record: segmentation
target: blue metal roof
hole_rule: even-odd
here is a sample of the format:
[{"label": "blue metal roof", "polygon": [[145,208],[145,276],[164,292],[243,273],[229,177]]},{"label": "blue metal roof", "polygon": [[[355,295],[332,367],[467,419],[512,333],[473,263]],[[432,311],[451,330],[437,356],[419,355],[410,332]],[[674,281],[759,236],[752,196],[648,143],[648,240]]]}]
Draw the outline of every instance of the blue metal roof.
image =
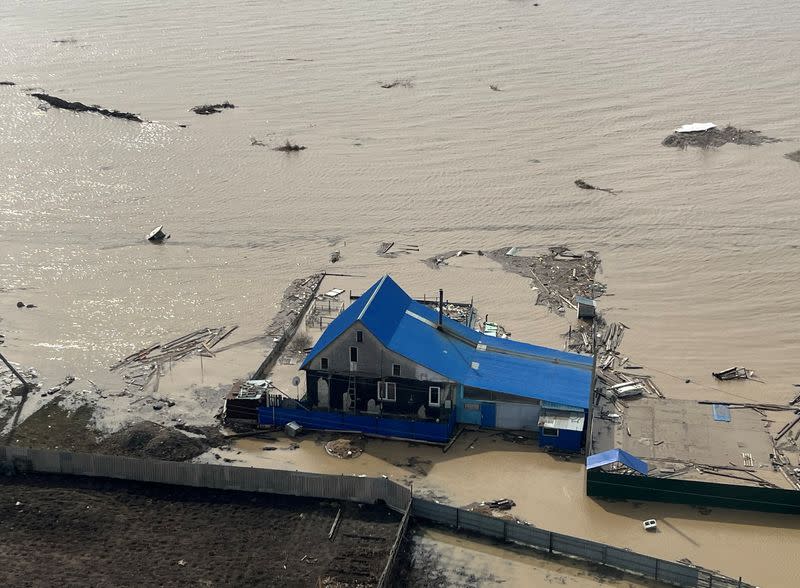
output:
[{"label": "blue metal roof", "polygon": [[331,323],[300,367],[306,365],[357,320],[389,349],[447,378],[465,385],[490,391],[554,402],[588,409],[592,372],[592,358],[511,340],[483,335],[448,317],[443,317],[443,330],[437,329],[438,311],[412,300],[389,276],[384,276]]},{"label": "blue metal roof", "polygon": [[646,462],[620,449],[612,449],[596,454],[587,457],[586,464],[587,470],[614,463],[620,463],[644,475],[648,474],[649,468]]}]

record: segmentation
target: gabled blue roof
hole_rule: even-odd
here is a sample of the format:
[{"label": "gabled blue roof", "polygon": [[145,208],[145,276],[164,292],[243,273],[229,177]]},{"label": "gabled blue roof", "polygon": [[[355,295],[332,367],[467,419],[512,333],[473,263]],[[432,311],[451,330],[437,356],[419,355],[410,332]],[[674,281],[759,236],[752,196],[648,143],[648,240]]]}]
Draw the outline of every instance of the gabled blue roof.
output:
[{"label": "gabled blue roof", "polygon": [[620,463],[644,475],[648,474],[649,468],[646,462],[620,449],[612,449],[596,454],[587,457],[586,464],[587,470],[615,463]]},{"label": "gabled blue roof", "polygon": [[438,311],[411,299],[389,276],[384,276],[331,323],[300,367],[305,367],[325,348],[355,322],[359,322],[367,329],[388,349],[449,379],[467,386],[512,395],[560,403],[588,409],[592,372],[592,358],[511,340],[483,335],[448,317],[442,317],[443,329],[437,329]]}]

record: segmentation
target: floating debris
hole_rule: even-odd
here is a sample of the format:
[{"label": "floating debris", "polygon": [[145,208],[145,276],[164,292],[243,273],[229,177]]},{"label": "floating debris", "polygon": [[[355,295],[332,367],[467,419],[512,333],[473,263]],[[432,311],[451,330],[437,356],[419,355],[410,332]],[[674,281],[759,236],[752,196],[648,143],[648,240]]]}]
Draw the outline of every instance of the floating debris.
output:
[{"label": "floating debris", "polygon": [[11,81],[0,81],[0,86],[15,86],[16,84],[15,82]]},{"label": "floating debris", "polygon": [[223,109],[231,109],[235,108],[235,105],[228,101],[224,101],[226,102],[215,104],[207,104],[193,107],[189,110],[199,115],[209,115],[222,112]]},{"label": "floating debris", "polygon": [[104,116],[123,119],[141,123],[145,122],[136,114],[107,109],[96,105],[89,106],[80,102],[70,102],[57,97],[42,93],[31,93],[30,95],[56,108],[80,112],[91,112],[100,114]]},{"label": "floating debris", "polygon": [[340,251],[336,250],[338,251],[333,251],[330,255],[330,261],[331,263],[335,263],[341,260],[341,255]]},{"label": "floating debris", "polygon": [[717,372],[712,372],[712,374],[716,379],[724,381],[738,379],[753,379],[755,372],[742,367],[733,367]]},{"label": "floating debris", "polygon": [[502,91],[497,84],[490,84],[489,86],[491,90],[495,91],[497,92]]},{"label": "floating debris", "polygon": [[277,151],[286,152],[295,152],[307,149],[306,147],[301,145],[291,143],[288,139],[287,139],[284,145],[273,148],[273,150]]},{"label": "floating debris", "polygon": [[798,150],[787,154],[786,153],[784,157],[792,161],[800,163],[800,150]]},{"label": "floating debris", "polygon": [[720,128],[715,126],[704,131],[688,132],[675,132],[665,138],[662,142],[663,146],[685,149],[691,146],[703,148],[716,148],[729,143],[750,146],[756,146],[766,143],[778,142],[781,140],[764,136],[760,131],[738,129],[729,125],[724,128]]},{"label": "floating debris", "polygon": [[594,190],[607,192],[614,195],[619,192],[613,189],[603,188],[597,187],[593,185],[588,183],[581,179],[577,179],[574,183],[578,187],[582,189],[590,190]]},{"label": "floating debris", "polygon": [[412,80],[407,78],[408,79],[396,79],[390,82],[378,82],[382,88],[387,89],[398,87],[402,87],[411,88],[414,84]]},{"label": "floating debris", "polygon": [[155,229],[148,234],[147,239],[148,241],[156,243],[161,243],[165,240],[170,238],[172,236],[163,232],[163,225],[160,225]]}]

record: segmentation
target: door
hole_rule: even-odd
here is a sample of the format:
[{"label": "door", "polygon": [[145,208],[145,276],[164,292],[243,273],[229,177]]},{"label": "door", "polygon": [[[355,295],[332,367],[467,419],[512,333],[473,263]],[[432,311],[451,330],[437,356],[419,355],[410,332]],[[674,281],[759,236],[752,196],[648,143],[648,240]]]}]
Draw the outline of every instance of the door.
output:
[{"label": "door", "polygon": [[496,413],[495,426],[500,429],[519,430],[537,430],[540,405],[534,404],[498,403],[496,406]]},{"label": "door", "polygon": [[492,403],[481,403],[481,426],[484,427],[494,428],[496,419],[496,405]]},{"label": "door", "polygon": [[330,402],[329,385],[327,380],[321,377],[319,377],[317,383],[318,407],[327,409],[330,408]]}]

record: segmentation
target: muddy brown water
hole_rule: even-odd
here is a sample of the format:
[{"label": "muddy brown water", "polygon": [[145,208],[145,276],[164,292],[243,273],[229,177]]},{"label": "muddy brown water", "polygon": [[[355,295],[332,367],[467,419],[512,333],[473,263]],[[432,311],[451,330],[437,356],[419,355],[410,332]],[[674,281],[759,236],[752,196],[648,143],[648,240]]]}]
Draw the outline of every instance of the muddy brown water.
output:
[{"label": "muddy brown water", "polygon": [[[595,3],[502,1],[479,4],[463,2],[283,3],[268,5],[237,0],[225,4],[140,0],[10,0],[0,4],[0,70],[18,86],[0,86],[0,328],[10,357],[36,367],[54,383],[69,371],[111,386],[107,366],[139,347],[202,327],[239,323],[241,339],[261,333],[288,281],[325,265],[331,250],[341,250],[340,271],[364,275],[362,287],[388,271],[415,295],[444,287],[451,298],[474,299],[516,337],[556,346],[567,323],[532,306],[529,284],[480,259],[460,258],[437,273],[419,261],[443,250],[514,245],[540,249],[557,242],[600,251],[610,294],[601,304],[609,317],[630,325],[622,350],[657,376],[668,396],[785,402],[796,393],[800,311],[796,292],[800,259],[795,191],[800,168],[782,155],[798,148],[796,93],[800,72],[787,57],[800,52],[800,5],[788,2],[734,5],[720,1]],[[735,564],[733,571],[768,585],[789,585],[798,569],[791,557],[773,566],[769,552],[799,539],[795,529],[763,527],[749,516],[748,524],[723,527],[752,558],[732,558],[708,543],[709,560]],[[710,121],[760,130],[785,142],[752,148],[729,145],[710,151],[668,149],[660,141],[681,123]],[[38,107],[25,88],[142,115],[147,125]],[[756,370],[766,383],[715,383],[709,372],[737,363]],[[419,244],[421,252],[387,260],[374,255],[378,242]],[[258,345],[224,361],[232,376],[249,372],[262,348]],[[251,146],[251,135],[274,146],[288,139],[309,147],[291,155]],[[238,108],[202,118],[188,111],[193,105],[228,100]],[[161,247],[147,243],[143,236],[162,223],[173,238]],[[617,195],[577,189],[575,178],[621,190]],[[409,78],[414,86],[383,89],[378,82]],[[562,503],[585,503],[578,483]],[[39,308],[16,309],[18,299]]]}]

